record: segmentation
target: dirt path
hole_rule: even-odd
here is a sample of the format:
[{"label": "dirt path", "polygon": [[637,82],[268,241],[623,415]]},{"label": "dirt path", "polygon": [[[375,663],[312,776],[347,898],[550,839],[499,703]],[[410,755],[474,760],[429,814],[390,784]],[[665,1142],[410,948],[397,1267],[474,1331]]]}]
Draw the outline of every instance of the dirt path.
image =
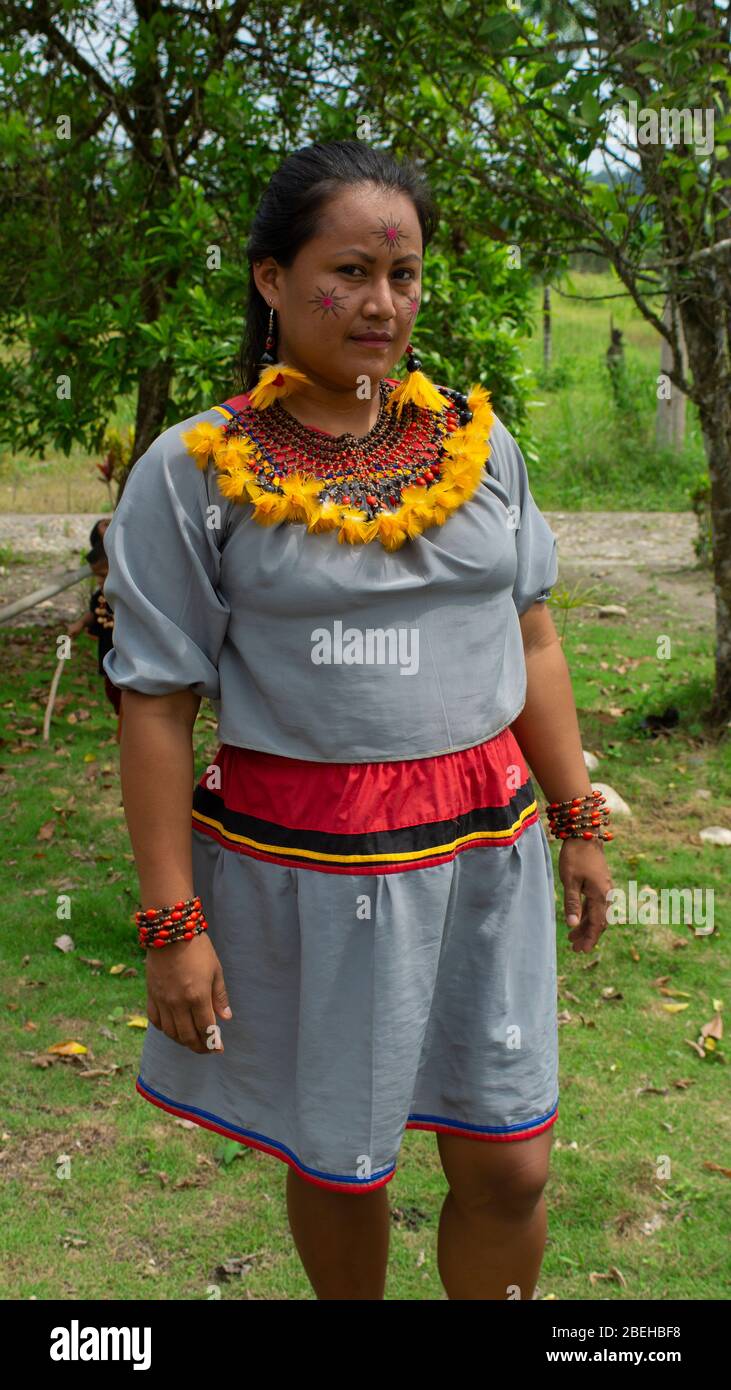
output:
[{"label": "dirt path", "polygon": [[[711,625],[714,606],[710,571],[698,568],[693,545],[698,525],[693,512],[596,512],[558,513],[544,512],[559,541],[559,586],[593,588],[589,602],[632,604],[639,621],[661,612]],[[0,547],[23,557],[23,563],[0,565],[0,604],[8,603],[82,563],[89,544],[89,532],[99,514],[80,515],[64,514],[52,515],[0,514]],[[86,606],[89,581],[83,581],[20,615],[11,625],[54,627],[73,620]]]}]

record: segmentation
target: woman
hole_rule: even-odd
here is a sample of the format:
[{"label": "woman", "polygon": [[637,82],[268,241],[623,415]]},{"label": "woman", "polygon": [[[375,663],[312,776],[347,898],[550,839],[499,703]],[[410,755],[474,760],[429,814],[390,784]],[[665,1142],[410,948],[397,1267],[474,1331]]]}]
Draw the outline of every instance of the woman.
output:
[{"label": "woman", "polygon": [[[439,1226],[439,1270],[449,1298],[532,1298],[546,1238],[545,1183],[558,1098],[554,886],[551,858],[526,760],[552,802],[591,797],[566,665],[545,602],[557,574],[556,541],[531,496],[523,457],[481,388],[435,387],[419,369],[410,342],[421,294],[423,257],[435,220],[428,192],[414,171],[355,140],[297,150],[275,173],[255,218],[249,246],[250,294],[242,395],[166,430],[136,464],[106,536],[115,645],[105,669],[126,696],[121,768],[125,808],[139,874],[148,983],[148,1028],[137,1087],[149,1102],[279,1157],[287,1164],[287,1203],[293,1238],[318,1299],[382,1299],[390,1228],[387,1194],[405,1127],[435,1131],[448,1188]],[[596,815],[588,839],[566,838],[559,861],[574,950],[591,950],[604,926],[608,874]],[[193,792],[192,726],[203,694],[216,704],[221,745]],[[409,362],[400,384],[390,373],[406,351]]]}]

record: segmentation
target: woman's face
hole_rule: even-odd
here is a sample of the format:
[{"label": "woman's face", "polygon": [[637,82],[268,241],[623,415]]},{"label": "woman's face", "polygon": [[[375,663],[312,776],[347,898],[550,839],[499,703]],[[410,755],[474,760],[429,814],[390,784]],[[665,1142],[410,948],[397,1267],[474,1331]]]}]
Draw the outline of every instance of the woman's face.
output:
[{"label": "woman's face", "polygon": [[[331,387],[355,390],[366,376],[373,383],[390,374],[407,346],[420,302],[423,246],[419,221],[412,201],[405,193],[383,192],[371,184],[360,184],[342,191],[321,212],[318,234],[301,249],[290,268],[282,268],[271,257],[254,267],[256,283],[268,304],[270,300],[277,313],[278,357],[305,372],[313,381]],[[369,334],[387,335],[386,340],[376,344],[362,340]]]}]

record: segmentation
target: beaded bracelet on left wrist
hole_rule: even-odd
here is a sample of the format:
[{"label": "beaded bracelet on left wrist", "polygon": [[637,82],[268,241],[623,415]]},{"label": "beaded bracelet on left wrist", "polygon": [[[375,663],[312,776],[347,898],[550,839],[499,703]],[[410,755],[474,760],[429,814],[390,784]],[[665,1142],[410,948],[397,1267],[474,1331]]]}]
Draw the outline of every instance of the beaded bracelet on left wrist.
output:
[{"label": "beaded bracelet on left wrist", "polygon": [[593,839],[611,841],[614,837],[611,831],[602,832],[601,825],[608,823],[610,814],[604,795],[596,788],[589,794],[559,802],[555,801],[547,804],[546,809],[550,830],[554,837],[563,840],[570,838]]},{"label": "beaded bracelet on left wrist", "polygon": [[179,901],[169,906],[159,908],[153,907],[136,911],[135,918],[138,930],[138,943],[142,948],[153,947],[157,948],[183,940],[191,940],[195,936],[208,929],[208,923],[204,915],[200,898],[197,895],[189,899]]}]

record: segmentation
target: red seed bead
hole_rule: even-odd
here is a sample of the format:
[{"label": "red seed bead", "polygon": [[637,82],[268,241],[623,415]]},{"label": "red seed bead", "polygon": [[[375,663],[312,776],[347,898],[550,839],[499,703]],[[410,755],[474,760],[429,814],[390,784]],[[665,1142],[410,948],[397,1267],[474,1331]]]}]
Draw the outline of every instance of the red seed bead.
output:
[{"label": "red seed bead", "polygon": [[191,932],[185,932],[184,935],[184,939],[187,940],[193,939],[192,938],[194,934]]}]

